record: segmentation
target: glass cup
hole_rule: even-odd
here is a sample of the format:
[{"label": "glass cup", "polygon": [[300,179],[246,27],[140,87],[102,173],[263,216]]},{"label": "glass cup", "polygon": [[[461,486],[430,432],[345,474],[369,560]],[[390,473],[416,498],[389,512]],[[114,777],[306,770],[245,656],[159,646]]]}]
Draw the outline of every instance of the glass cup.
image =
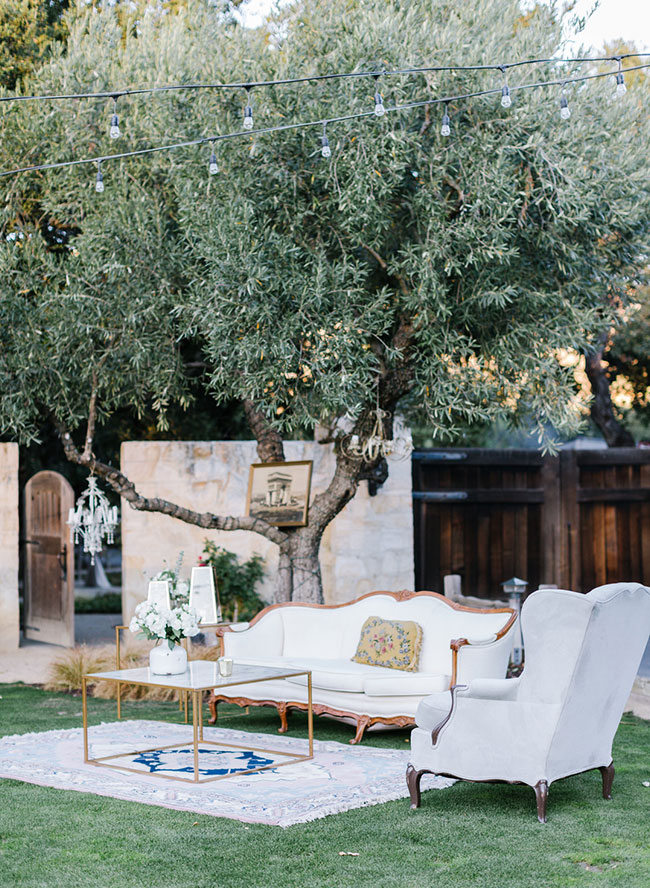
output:
[{"label": "glass cup", "polygon": [[219,675],[222,677],[228,677],[232,675],[233,667],[233,658],[221,657],[217,660],[218,666]]}]

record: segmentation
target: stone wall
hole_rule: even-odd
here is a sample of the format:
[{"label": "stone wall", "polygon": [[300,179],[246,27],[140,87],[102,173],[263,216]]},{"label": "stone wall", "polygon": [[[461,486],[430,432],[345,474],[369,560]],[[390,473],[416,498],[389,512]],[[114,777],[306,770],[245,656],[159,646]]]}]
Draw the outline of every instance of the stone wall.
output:
[{"label": "stone wall", "polygon": [[[410,460],[389,463],[390,475],[375,497],[370,497],[363,481],[357,495],[329,526],[322,541],[321,558],[325,602],[329,604],[344,602],[376,589],[394,590],[414,588],[413,539]],[[144,496],[158,496],[200,512],[205,511],[227,515],[241,515],[245,507],[250,463],[258,462],[255,442],[124,442],[121,451],[121,469]],[[191,566],[196,564],[206,537],[246,559],[256,552],[265,559],[266,575],[260,594],[268,601],[272,601],[277,562],[277,547],[259,535],[243,531],[207,531],[161,514],[138,512],[122,504],[123,585],[123,617],[128,621],[137,602],[146,597],[147,581],[166,565],[172,568],[181,549],[185,554],[181,576],[189,577]],[[285,453],[287,460],[313,459],[312,496],[326,487],[334,472],[335,458],[331,447],[308,442],[286,442]]]},{"label": "stone wall", "polygon": [[19,648],[19,599],[18,580],[19,558],[19,487],[18,483],[19,451],[18,445],[14,443],[0,443],[0,651],[8,651]]}]

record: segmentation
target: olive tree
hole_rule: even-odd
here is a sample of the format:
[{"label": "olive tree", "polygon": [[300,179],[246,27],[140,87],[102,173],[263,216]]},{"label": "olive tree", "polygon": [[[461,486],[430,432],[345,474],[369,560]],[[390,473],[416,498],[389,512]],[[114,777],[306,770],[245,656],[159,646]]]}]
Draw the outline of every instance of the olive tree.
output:
[{"label": "olive tree", "polygon": [[[608,323],[613,294],[623,291],[648,245],[647,117],[631,93],[615,102],[613,78],[566,86],[573,117],[560,119],[558,86],[516,92],[511,109],[498,104],[504,74],[490,70],[336,79],[252,89],[253,132],[214,143],[219,173],[208,175],[209,144],[102,163],[104,194],[95,193],[95,168],[81,165],[4,179],[0,257],[0,374],[2,431],[31,440],[44,414],[57,424],[68,459],[95,469],[133,508],[161,512],[206,528],[250,530],[279,546],[278,599],[322,600],[318,549],[323,532],[381,460],[356,457],[343,444],[343,430],[367,440],[380,405],[384,436],[390,439],[395,412],[403,409],[437,433],[502,417],[570,430],[579,422],[571,373],[557,358],[560,349],[587,347],[590,333]],[[351,71],[377,71],[438,63],[487,65],[555,54],[561,46],[560,24],[546,6],[523,15],[518,0],[367,2],[302,0],[257,31],[247,31],[201,0],[167,13],[146,6],[131,21],[109,9],[78,11],[70,18],[67,50],[29,81],[31,92],[98,92],[139,85],[247,82]],[[175,400],[190,407],[197,384],[219,403],[242,402],[262,461],[284,460],[284,439],[323,424],[336,451],[336,467],[327,488],[312,498],[307,527],[281,528],[251,517],[198,514],[182,505],[140,495],[128,478],[93,452],[94,429],[124,405],[155,409],[164,428],[166,407]],[[123,97],[117,102],[122,136],[115,144],[108,137],[111,100],[5,104],[2,108],[2,167],[73,160],[241,131],[245,91],[215,88]],[[329,159],[321,155],[322,126],[263,133],[267,127],[372,112],[375,89],[381,92],[388,113],[328,123]],[[493,88],[497,95],[450,101],[451,137],[440,135],[440,104],[398,111],[390,108]],[[510,84],[567,78],[575,67],[547,64],[509,71]]]}]

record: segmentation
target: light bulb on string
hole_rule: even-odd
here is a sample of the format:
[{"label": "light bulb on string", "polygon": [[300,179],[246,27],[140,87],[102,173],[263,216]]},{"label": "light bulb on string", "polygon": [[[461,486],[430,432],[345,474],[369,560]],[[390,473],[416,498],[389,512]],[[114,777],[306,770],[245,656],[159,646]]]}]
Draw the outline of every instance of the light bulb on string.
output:
[{"label": "light bulb on string", "polygon": [[323,131],[321,139],[321,154],[323,158],[330,158],[332,153],[326,131],[327,124],[325,122],[323,125]]},{"label": "light bulb on string", "polygon": [[104,186],[103,177],[101,169],[101,161],[97,161],[97,171],[96,178],[95,189],[97,193],[104,193]]},{"label": "light bulb on string", "polygon": [[500,69],[502,71],[504,78],[504,84],[502,88],[501,95],[501,106],[506,109],[510,107],[512,103],[509,87],[506,80],[506,70],[505,66],[501,66]]},{"label": "light bulb on string", "polygon": [[209,172],[210,176],[218,174],[219,170],[217,159],[214,147],[214,142],[211,142],[212,149],[209,161]]},{"label": "light bulb on string", "polygon": [[378,88],[378,83],[379,75],[375,75],[375,87],[376,85],[374,100],[375,105],[374,112],[377,117],[382,117],[385,113],[385,107],[383,103],[382,95]]},{"label": "light bulb on string", "polygon": [[111,116],[109,134],[111,139],[116,139],[120,137],[119,119],[117,113],[117,97],[114,96],[113,99],[114,102],[113,115]]},{"label": "light bulb on string", "polygon": [[620,58],[618,58],[618,72],[616,76],[616,96],[621,97],[626,94],[626,86]]},{"label": "light bulb on string", "polygon": [[560,100],[560,116],[562,120],[568,120],[571,115],[571,111],[568,104],[568,100],[563,90]]},{"label": "light bulb on string", "polygon": [[250,89],[246,89],[247,99],[247,103],[245,108],[243,124],[244,129],[248,130],[252,130],[254,125],[253,116],[252,101],[251,96]]},{"label": "light bulb on string", "polygon": [[445,102],[440,132],[443,137],[447,137],[451,135],[450,123],[450,119],[448,113],[448,106]]}]

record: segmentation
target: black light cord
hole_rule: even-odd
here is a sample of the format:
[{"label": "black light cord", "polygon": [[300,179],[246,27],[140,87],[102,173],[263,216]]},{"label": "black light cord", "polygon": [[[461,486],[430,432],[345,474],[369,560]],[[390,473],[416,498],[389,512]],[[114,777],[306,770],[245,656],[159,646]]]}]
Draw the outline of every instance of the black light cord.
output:
[{"label": "black light cord", "polygon": [[384,69],[368,71],[334,73],[273,80],[247,81],[226,83],[190,84],[176,84],[153,87],[139,87],[108,91],[67,94],[48,94],[17,96],[0,96],[0,103],[30,101],[57,101],[68,100],[118,98],[126,96],[185,90],[248,90],[259,87],[287,85],[310,82],[317,82],[337,79],[358,78],[398,75],[410,75],[433,72],[454,72],[491,70],[504,72],[509,69],[529,65],[536,65],[549,63],[560,64],[577,64],[595,62],[619,62],[624,59],[650,57],[650,53],[627,53],[608,57],[556,58],[531,59],[501,64],[454,66],[428,66],[397,69]]},{"label": "black light cord", "polygon": [[[96,157],[34,165],[0,172],[0,178],[26,172],[31,172],[90,164],[100,164],[106,161],[123,159],[217,142],[243,137],[249,138],[258,135],[327,125],[338,122],[375,117],[375,110],[302,122],[201,137],[183,142]],[[422,107],[441,104],[446,105],[456,101],[491,95],[501,95],[502,87],[424,100],[384,108],[386,112],[402,111]],[[547,81],[539,81],[510,87],[511,92],[522,91],[551,86],[561,86],[606,77],[613,77],[612,72],[600,72],[593,74]],[[624,68],[623,73],[650,68],[650,63]]]}]

